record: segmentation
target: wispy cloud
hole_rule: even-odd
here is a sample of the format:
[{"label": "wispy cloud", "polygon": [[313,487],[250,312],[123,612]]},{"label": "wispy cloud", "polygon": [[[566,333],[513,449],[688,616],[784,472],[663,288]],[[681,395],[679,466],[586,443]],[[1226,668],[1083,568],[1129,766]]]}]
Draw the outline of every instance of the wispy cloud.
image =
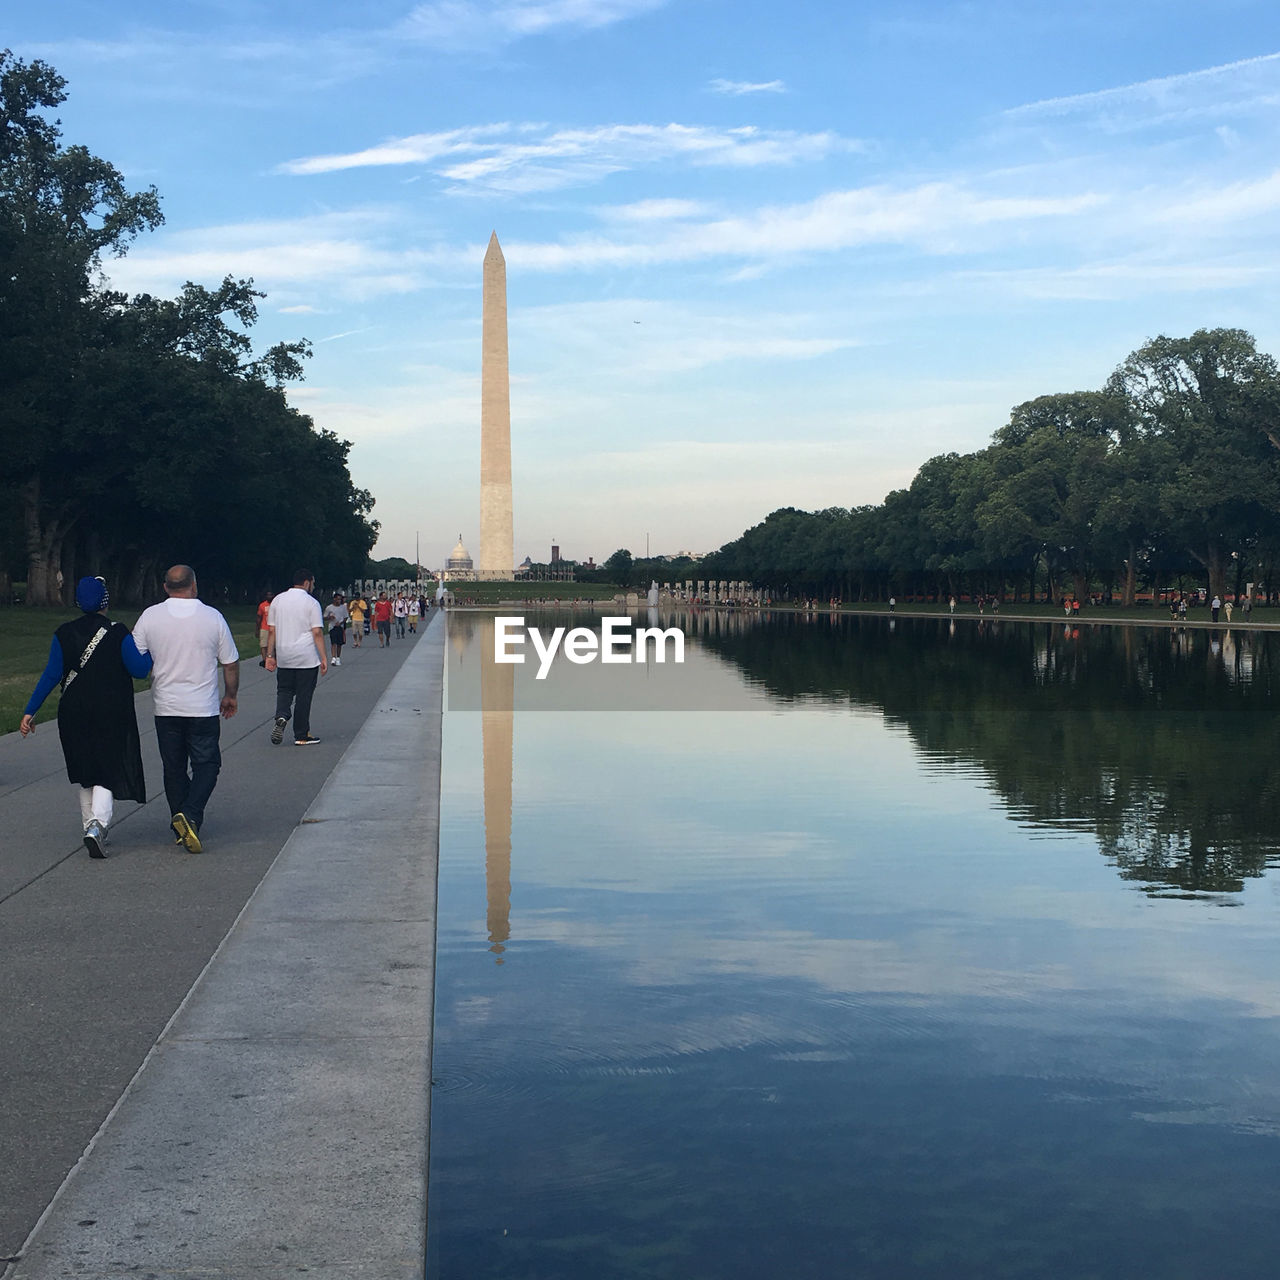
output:
[{"label": "wispy cloud", "polygon": [[763,93],[782,93],[786,91],[784,82],[779,79],[763,82],[734,81],[721,78],[715,78],[708,82],[708,87],[712,92],[732,96],[742,96]]},{"label": "wispy cloud", "polygon": [[1000,196],[983,194],[956,183],[938,182],[902,189],[877,186],[829,193],[809,202],[764,208],[748,215],[673,226],[663,234],[631,239],[585,236],[558,243],[512,243],[504,247],[508,260],[528,269],[556,270],[728,258],[766,259],[799,254],[828,253],[871,244],[913,244],[932,252],[955,252],[973,245],[972,231],[990,226],[1009,226],[1051,218],[1071,217],[1105,204],[1106,196],[1090,192],[1057,196]]},{"label": "wispy cloud", "polygon": [[[171,293],[188,280],[211,284],[228,274],[256,281],[289,314],[318,314],[329,309],[335,300],[355,301],[419,289],[428,282],[434,261],[431,255],[395,244],[396,213],[391,210],[366,207],[310,217],[226,224],[159,233],[124,258],[103,263],[112,286],[127,292]],[[305,298],[321,296],[325,306]]]},{"label": "wispy cloud", "polygon": [[347,330],[321,338],[315,340],[315,345],[333,342],[363,333],[372,331],[375,326],[363,326],[359,328]]},{"label": "wispy cloud", "polygon": [[1188,261],[1184,259],[1153,261],[1139,255],[1125,260],[1060,267],[1053,266],[956,272],[943,280],[930,282],[913,291],[922,297],[945,288],[970,299],[976,296],[1022,300],[1116,302],[1155,295],[1218,294],[1263,287],[1273,291],[1280,278],[1280,259]]},{"label": "wispy cloud", "polygon": [[[1055,219],[1068,221],[1107,205],[1108,197],[1094,192],[1048,196],[995,194],[955,182],[936,182],[904,188],[874,186],[831,192],[811,201],[763,207],[733,216],[715,217],[701,202],[658,199],[596,211],[605,228],[555,241],[506,241],[503,248],[510,265],[527,271],[556,272],[701,262],[751,266],[835,254],[870,245],[909,245],[929,253],[950,254],[979,251]],[[261,220],[160,233],[123,259],[106,264],[113,286],[128,291],[172,292],[186,280],[217,281],[227,273],[253,278],[286,308],[332,309],[335,303],[412,292],[474,270],[483,255],[483,245],[408,240],[403,210],[374,206],[293,219]]]},{"label": "wispy cloud", "polygon": [[400,38],[436,47],[452,49],[484,49],[501,47],[522,39],[555,31],[589,30],[609,26],[661,8],[668,0],[435,0],[418,6],[395,28]]},{"label": "wispy cloud", "polygon": [[704,202],[677,198],[654,198],[626,205],[602,207],[596,210],[599,216],[607,220],[628,223],[643,223],[704,217],[710,213],[711,207]]},{"label": "wispy cloud", "polygon": [[364,24],[355,6],[347,24],[317,25],[276,35],[266,21],[246,21],[243,14],[233,14],[219,31],[197,33],[172,27],[132,27],[124,37],[91,39],[77,36],[24,44],[24,53],[52,60],[59,66],[133,64],[146,66],[148,74],[122,86],[132,92],[180,99],[197,96],[224,101],[266,99],[259,77],[269,67],[274,85],[287,91],[328,88],[376,72],[404,55],[430,49],[453,53],[492,54],[517,42],[542,36],[594,31],[664,8],[669,0],[429,0],[387,25]]},{"label": "wispy cloud", "polygon": [[472,154],[505,145],[502,140],[520,129],[507,123],[475,126],[435,133],[417,134],[390,140],[355,152],[315,156],[288,161],[278,166],[278,172],[295,175],[313,175],[358,168],[415,164],[426,165],[445,158],[462,154]]},{"label": "wispy cloud", "polygon": [[592,183],[611,173],[676,161],[691,165],[747,168],[813,162],[836,152],[858,150],[863,144],[829,132],[807,133],[762,130],[751,126],[726,129],[676,124],[605,125],[578,129],[554,129],[546,125],[501,123],[392,139],[360,151],[298,158],[279,165],[278,172],[294,175],[312,175],[368,167],[418,164],[430,167],[456,191],[523,193]]},{"label": "wispy cloud", "polygon": [[1191,229],[1200,229],[1264,215],[1274,215],[1280,208],[1280,169],[1264,177],[1218,186],[1168,200],[1150,212],[1149,217],[1156,223],[1181,223]]},{"label": "wispy cloud", "polygon": [[1030,122],[1056,118],[1082,118],[1103,127],[1117,128],[1143,126],[1215,113],[1236,113],[1252,109],[1272,109],[1280,103],[1280,53],[1272,53],[1170,76],[1155,78],[1080,94],[1043,99],[1008,109],[1002,117],[1011,122]]}]

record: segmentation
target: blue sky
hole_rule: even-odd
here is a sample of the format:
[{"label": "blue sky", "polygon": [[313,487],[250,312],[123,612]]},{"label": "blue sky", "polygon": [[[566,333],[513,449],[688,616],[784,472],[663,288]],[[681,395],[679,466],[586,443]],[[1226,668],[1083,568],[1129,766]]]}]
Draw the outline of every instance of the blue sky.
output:
[{"label": "blue sky", "polygon": [[553,538],[571,557],[713,549],[777,508],[877,503],[933,453],[980,448],[1020,400],[1096,385],[1147,337],[1224,324],[1249,328],[1264,349],[1279,352],[1280,7],[1254,0],[970,3],[832,3],[815,0],[442,0],[392,3],[22,0],[6,7],[5,42],[21,57],[47,59],[70,81],[63,130],[161,194],[167,223],[107,268],[117,287],[173,294],[188,278],[212,285],[230,272],[265,289],[258,343],[308,336],[316,349],[293,403],[351,442],[353,478],[376,495],[380,554],[443,560],[460,531],[474,553],[478,539],[480,284],[484,244],[496,228],[508,262],[516,557],[546,558]]}]

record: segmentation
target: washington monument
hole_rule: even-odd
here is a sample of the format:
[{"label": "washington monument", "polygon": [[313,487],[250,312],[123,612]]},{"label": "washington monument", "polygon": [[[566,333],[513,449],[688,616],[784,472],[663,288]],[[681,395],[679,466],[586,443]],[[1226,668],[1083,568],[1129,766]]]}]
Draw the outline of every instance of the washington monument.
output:
[{"label": "washington monument", "polygon": [[477,577],[483,580],[512,580],[514,559],[510,435],[510,413],[507,314],[505,259],[494,231],[484,257],[482,301],[481,468],[481,515]]}]

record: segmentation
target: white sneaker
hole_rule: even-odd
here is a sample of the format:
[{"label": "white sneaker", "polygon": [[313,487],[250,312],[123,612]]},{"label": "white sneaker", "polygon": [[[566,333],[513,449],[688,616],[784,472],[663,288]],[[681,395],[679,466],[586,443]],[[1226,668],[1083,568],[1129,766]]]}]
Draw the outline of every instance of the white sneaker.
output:
[{"label": "white sneaker", "polygon": [[341,667],[341,660],[335,657],[333,660],[332,665],[336,667]]}]

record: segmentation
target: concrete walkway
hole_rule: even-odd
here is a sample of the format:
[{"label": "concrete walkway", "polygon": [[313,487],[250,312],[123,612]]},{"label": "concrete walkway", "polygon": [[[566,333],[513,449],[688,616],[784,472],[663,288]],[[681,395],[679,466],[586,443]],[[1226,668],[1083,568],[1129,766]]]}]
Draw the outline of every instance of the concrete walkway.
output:
[{"label": "concrete walkway", "polygon": [[[243,667],[240,715],[223,726],[224,767],[202,833],[207,852],[195,857],[174,848],[162,796],[117,815],[110,859],[91,861],[77,841],[78,813],[51,724],[30,741],[0,738],[0,946],[6,979],[0,991],[0,1250],[11,1260],[5,1277],[235,1275],[421,1276],[423,1259],[433,979],[444,622],[436,617],[420,637],[382,651],[367,641],[321,682],[312,719],[320,747],[270,746],[274,680],[252,663]],[[146,699],[139,698],[150,797],[159,797],[160,774]]]}]

